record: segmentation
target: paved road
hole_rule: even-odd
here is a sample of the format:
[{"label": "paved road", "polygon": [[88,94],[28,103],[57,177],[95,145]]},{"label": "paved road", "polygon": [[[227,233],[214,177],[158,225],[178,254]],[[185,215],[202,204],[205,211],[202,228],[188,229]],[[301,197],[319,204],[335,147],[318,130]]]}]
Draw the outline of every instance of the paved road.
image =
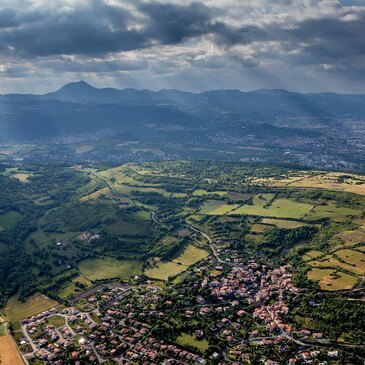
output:
[{"label": "paved road", "polygon": [[210,247],[216,259],[219,263],[224,263],[224,261],[220,259],[216,250],[213,245],[213,244],[212,240],[210,236],[204,232],[190,225],[188,225],[189,228],[194,231],[201,234],[204,237],[208,240],[209,244]]},{"label": "paved road", "polygon": [[111,190],[114,195],[127,199],[132,205],[136,206],[136,203],[131,199],[127,196],[117,191],[111,182],[108,178],[101,175],[97,173],[93,172],[92,174],[97,177],[104,181],[108,186]]}]

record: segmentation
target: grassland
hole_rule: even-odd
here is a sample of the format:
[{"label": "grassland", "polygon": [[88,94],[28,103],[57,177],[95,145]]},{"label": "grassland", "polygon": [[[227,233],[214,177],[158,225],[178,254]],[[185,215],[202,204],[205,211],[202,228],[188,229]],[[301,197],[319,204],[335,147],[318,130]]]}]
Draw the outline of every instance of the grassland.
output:
[{"label": "grassland", "polygon": [[333,270],[334,269],[330,269],[312,268],[308,274],[308,278],[314,281],[318,281],[320,286],[322,290],[332,291],[341,290],[351,289],[355,285],[357,281],[357,277],[342,272]]},{"label": "grassland", "polygon": [[18,321],[25,318],[30,317],[36,314],[40,313],[53,307],[58,304],[56,301],[52,300],[44,295],[40,294],[35,294],[27,299],[24,303],[20,302],[19,301],[17,296],[14,296],[9,299],[5,308],[3,311],[7,320],[12,321]]},{"label": "grassland", "polygon": [[304,256],[303,254],[303,258],[305,261],[309,261],[317,258],[324,255],[323,252],[314,250],[310,250],[312,251],[308,251]]},{"label": "grassland", "polygon": [[253,179],[252,182],[269,186],[286,187],[311,188],[327,190],[340,191],[353,193],[361,195],[365,195],[365,178],[362,176],[354,174],[346,174],[346,176],[351,176],[344,178],[342,173],[329,172],[331,173],[315,171],[310,172],[302,171],[291,171],[287,174],[291,176],[278,179],[273,178]]},{"label": "grassland", "polygon": [[145,275],[151,278],[155,279],[164,280],[168,280],[169,277],[178,275],[185,271],[187,268],[186,266],[177,264],[177,263],[170,261],[165,261],[156,260],[152,266],[144,270]]},{"label": "grassland", "polygon": [[338,207],[333,203],[325,205],[319,205],[315,206],[313,210],[305,216],[305,220],[316,220],[324,218],[329,218],[336,222],[342,222],[346,220],[350,216],[359,216],[363,213],[359,210],[345,207]]},{"label": "grassland", "polygon": [[178,275],[186,271],[188,267],[205,258],[208,256],[208,251],[198,248],[193,245],[188,245],[181,250],[180,250],[176,256],[170,261],[162,261],[158,259],[155,259],[150,262],[150,266],[145,270],[145,274],[149,277],[156,279],[164,280],[168,280],[169,277],[173,277]]},{"label": "grassland", "polygon": [[262,223],[270,225],[274,225],[278,227],[278,228],[293,229],[303,226],[307,225],[308,224],[298,221],[288,220],[276,219],[264,218],[263,220],[262,218]]},{"label": "grassland", "polygon": [[256,195],[253,200],[253,205],[248,205],[246,204],[241,206],[237,209],[231,211],[230,214],[245,214],[250,215],[267,217],[290,218],[298,219],[303,217],[310,212],[313,207],[312,204],[297,202],[289,199],[283,198],[274,199],[272,202],[273,194],[262,194],[260,195]]},{"label": "grassland", "polygon": [[204,203],[204,204],[199,211],[200,214],[215,215],[224,215],[230,212],[239,207],[239,205],[237,204],[227,204],[223,201],[217,200],[209,200],[205,202]]},{"label": "grassland", "polygon": [[174,259],[172,259],[173,262],[180,263],[186,266],[189,266],[194,264],[199,261],[208,257],[208,252],[193,245],[186,245],[178,254]]},{"label": "grassland", "polygon": [[48,325],[51,325],[57,328],[65,325],[65,321],[64,317],[57,315],[53,315],[45,320]]},{"label": "grassland", "polygon": [[175,342],[179,345],[190,348],[197,348],[200,352],[202,355],[208,349],[209,345],[208,341],[204,339],[200,340],[191,335],[186,333],[181,333],[177,338]]},{"label": "grassland", "polygon": [[3,365],[24,365],[24,363],[18,351],[14,341],[12,337],[10,336],[4,336],[0,337],[0,364]]},{"label": "grassland", "polygon": [[87,259],[82,261],[79,265],[79,270],[82,274],[86,278],[91,281],[107,279],[115,278],[119,277],[125,279],[129,277],[141,274],[143,262],[139,261],[131,260],[119,260],[109,257],[102,257],[104,258]]},{"label": "grassland", "polygon": [[19,212],[15,211],[8,211],[8,212],[1,214],[0,215],[0,230],[7,230],[15,227],[20,221],[22,217],[22,216]]},{"label": "grassland", "polygon": [[212,191],[212,192],[202,189],[198,189],[194,191],[193,191],[192,195],[195,196],[200,196],[211,195],[211,194],[223,196],[227,194],[227,192],[225,191]]},{"label": "grassland", "polygon": [[56,295],[62,299],[65,299],[75,294],[81,290],[77,287],[76,283],[82,283],[86,288],[91,286],[92,282],[88,279],[82,275],[78,275],[69,282],[68,280],[65,284],[66,285],[61,285],[61,287],[56,294]]},{"label": "grassland", "polygon": [[357,251],[348,249],[343,249],[345,250],[340,250],[335,252],[336,256],[343,260],[351,265],[353,265],[362,272],[362,276],[363,275],[365,274],[365,254]]}]

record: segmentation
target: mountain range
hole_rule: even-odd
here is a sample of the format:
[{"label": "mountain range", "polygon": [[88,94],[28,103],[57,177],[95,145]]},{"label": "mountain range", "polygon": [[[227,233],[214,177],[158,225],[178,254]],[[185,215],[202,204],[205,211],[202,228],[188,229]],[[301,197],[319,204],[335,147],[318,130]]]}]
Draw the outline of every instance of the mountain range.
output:
[{"label": "mountain range", "polygon": [[234,125],[250,126],[260,124],[266,125],[282,118],[319,118],[329,121],[340,118],[365,118],[365,95],[359,95],[324,93],[303,94],[279,89],[271,90],[263,89],[250,92],[244,92],[237,90],[217,90],[195,93],[172,90],[155,91],[130,89],[96,88],[83,81],[66,84],[57,91],[41,95],[25,94],[14,94],[0,95],[0,141],[10,141],[33,140],[70,134],[92,133],[96,131],[106,129],[143,135],[145,124],[185,130],[224,128]]}]

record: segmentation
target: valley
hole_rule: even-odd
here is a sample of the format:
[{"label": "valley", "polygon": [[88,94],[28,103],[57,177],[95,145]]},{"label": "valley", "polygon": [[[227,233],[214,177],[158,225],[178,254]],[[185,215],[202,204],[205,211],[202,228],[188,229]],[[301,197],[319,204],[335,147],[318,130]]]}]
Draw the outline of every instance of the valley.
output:
[{"label": "valley", "polygon": [[[26,164],[3,165],[0,176],[2,208],[0,218],[3,228],[0,232],[1,278],[2,320],[8,323],[26,362],[37,364],[45,355],[61,360],[77,352],[74,360],[91,356],[96,364],[102,359],[111,363],[141,361],[149,356],[162,356],[158,361],[169,359],[178,350],[191,358],[187,363],[217,363],[221,360],[244,362],[249,358],[263,357],[281,363],[294,357],[303,362],[307,352],[312,359],[330,359],[335,352],[334,363],[350,356],[356,364],[363,357],[364,323],[345,321],[356,312],[360,319],[364,309],[365,249],[365,179],[362,175],[305,170],[228,162],[190,161],[169,161],[165,162],[129,163],[114,168],[91,165],[53,166]],[[70,310],[74,312],[76,327],[71,323],[69,345],[63,347],[62,323],[55,319]],[[113,326],[107,341],[117,341],[118,346],[105,348],[101,326]],[[117,285],[108,283],[122,283],[130,288],[124,298]],[[92,338],[91,324],[102,337]],[[175,347],[158,350],[165,342]],[[64,348],[61,358],[57,357],[57,348]],[[339,327],[338,315],[346,325]],[[46,351],[40,343],[49,343]],[[141,324],[146,331],[139,333]],[[140,350],[146,346],[148,354]],[[218,329],[206,332],[204,328]]]}]

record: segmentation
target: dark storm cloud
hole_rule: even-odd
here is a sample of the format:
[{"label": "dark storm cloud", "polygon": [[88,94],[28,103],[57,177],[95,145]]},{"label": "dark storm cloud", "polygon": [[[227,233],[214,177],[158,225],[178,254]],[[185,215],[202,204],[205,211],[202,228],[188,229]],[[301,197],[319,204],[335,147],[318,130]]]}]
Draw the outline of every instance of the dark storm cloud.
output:
[{"label": "dark storm cloud", "polygon": [[[111,52],[131,50],[146,46],[148,39],[140,32],[129,27],[134,21],[132,14],[123,8],[109,5],[102,1],[93,0],[89,2],[87,6],[78,6],[71,10],[67,9],[53,9],[43,12],[42,16],[38,16],[37,21],[14,28],[0,31],[0,47],[5,51],[12,52],[24,57],[81,54],[101,54]],[[4,11],[14,14],[14,10],[4,8]]]},{"label": "dark storm cloud", "polygon": [[193,2],[187,5],[156,2],[135,2],[137,10],[144,18],[135,17],[130,10],[98,0],[92,0],[85,4],[76,6],[71,11],[67,9],[21,12],[15,9],[0,9],[0,47],[2,51],[25,57],[60,55],[103,55],[109,53],[147,48],[153,45],[171,45],[178,44],[188,39],[210,34],[215,36],[216,41],[220,46],[229,47],[239,44],[247,44],[272,41],[295,44],[303,53],[305,62],[320,62],[364,54],[365,50],[365,38],[362,34],[365,28],[365,17],[363,13],[355,14],[357,18],[351,21],[345,21],[333,18],[311,19],[293,23],[288,29],[281,24],[249,25],[234,27],[222,21],[216,21],[217,17],[226,11],[221,8],[210,8],[201,2]]},{"label": "dark storm cloud", "polygon": [[165,3],[161,3],[154,1],[149,3],[144,3],[139,6],[139,10],[148,18],[147,25],[144,31],[146,35],[159,42],[165,44],[177,44],[188,38],[204,35],[212,31],[212,24],[214,11],[200,2],[193,2],[187,6]]},{"label": "dark storm cloud", "polygon": [[[166,78],[192,70],[205,70],[221,69],[238,76],[250,69],[267,68],[266,73],[282,71],[278,79],[288,70],[295,74],[295,69],[310,70],[312,76],[320,71],[329,74],[337,71],[340,76],[361,79],[365,54],[365,6],[345,6],[339,1],[269,0],[252,0],[246,3],[239,0],[229,0],[227,7],[223,0],[196,1],[180,0],[58,0],[1,0],[8,5],[0,8],[0,77],[16,73],[16,68],[9,67],[16,64],[29,70],[29,75],[35,75],[39,72],[63,74],[68,73],[86,73],[105,74],[119,71],[150,72],[150,81],[155,82],[154,76],[166,74]],[[354,5],[353,0],[345,4]],[[25,74],[19,71],[19,78]]]}]

